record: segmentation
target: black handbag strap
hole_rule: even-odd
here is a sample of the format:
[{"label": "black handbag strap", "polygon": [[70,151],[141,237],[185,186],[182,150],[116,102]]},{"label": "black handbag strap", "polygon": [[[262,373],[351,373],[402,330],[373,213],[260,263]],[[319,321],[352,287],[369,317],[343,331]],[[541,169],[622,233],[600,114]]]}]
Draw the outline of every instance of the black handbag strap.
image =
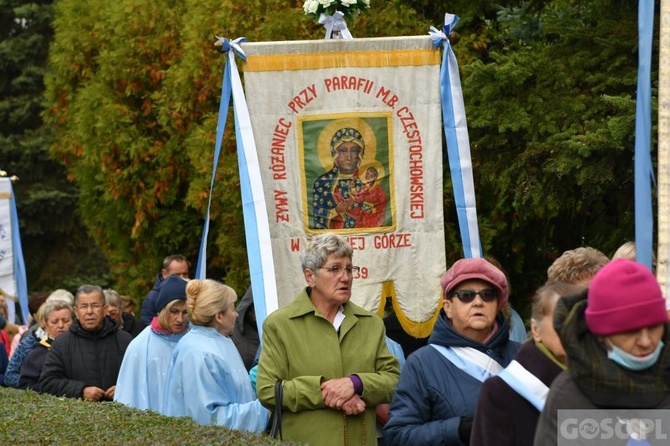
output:
[{"label": "black handbag strap", "polygon": [[282,381],[277,381],[275,384],[275,407],[274,411],[272,415],[272,423],[270,433],[271,438],[278,438],[283,441],[282,428],[282,423],[281,418],[282,408],[283,392]]}]

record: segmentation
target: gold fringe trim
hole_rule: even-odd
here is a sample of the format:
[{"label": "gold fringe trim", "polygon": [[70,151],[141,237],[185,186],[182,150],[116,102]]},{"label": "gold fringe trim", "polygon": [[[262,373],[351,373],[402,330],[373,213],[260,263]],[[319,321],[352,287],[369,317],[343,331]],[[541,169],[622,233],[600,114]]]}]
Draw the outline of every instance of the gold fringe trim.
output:
[{"label": "gold fringe trim", "polygon": [[283,71],[308,70],[334,68],[367,68],[413,66],[436,65],[441,64],[441,52],[436,50],[398,50],[396,51],[370,52],[338,52],[303,54],[262,55],[248,56],[244,68],[244,72]]},{"label": "gold fringe trim", "polygon": [[379,308],[377,314],[383,318],[385,304],[387,299],[391,297],[394,310],[402,328],[409,334],[418,338],[424,338],[430,335],[443,304],[441,296],[438,303],[431,318],[423,322],[415,322],[407,318],[398,304],[395,291],[394,284],[392,281],[382,282],[382,290]]}]

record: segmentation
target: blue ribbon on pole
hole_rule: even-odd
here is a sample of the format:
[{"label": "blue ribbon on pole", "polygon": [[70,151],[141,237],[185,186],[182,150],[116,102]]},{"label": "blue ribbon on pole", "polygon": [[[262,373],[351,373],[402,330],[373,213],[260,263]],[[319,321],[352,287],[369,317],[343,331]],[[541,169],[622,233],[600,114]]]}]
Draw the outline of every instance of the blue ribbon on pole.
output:
[{"label": "blue ribbon on pole", "polygon": [[[214,158],[210,186],[207,208],[199,252],[195,276],[199,279],[206,279],[206,256],[210,217],[210,212],[212,197],[212,193],[221,150],[224,132],[226,126],[228,109],[232,92],[231,73],[231,64],[234,63],[234,58],[228,58],[225,64],[222,85],[222,89],[217,128]],[[247,59],[239,45],[245,38],[239,38],[232,41],[217,36],[220,52],[227,53],[231,50],[245,61]]]},{"label": "blue ribbon on pole", "polygon": [[638,24],[639,38],[639,55],[636,111],[635,158],[635,226],[636,257],[637,261],[652,269],[653,221],[651,183],[654,176],[651,160],[651,62],[652,42],[654,23],[654,0],[639,0]]},{"label": "blue ribbon on pole", "polygon": [[28,317],[30,313],[28,306],[28,292],[25,266],[19,229],[18,214],[15,199],[15,195],[10,181],[10,218],[11,222],[13,259],[14,277],[16,284],[17,291],[23,324],[28,324]]},{"label": "blue ribbon on pole", "polygon": [[442,44],[444,48],[443,59],[440,74],[440,83],[444,131],[447,143],[447,153],[449,162],[457,214],[464,254],[466,258],[475,258],[482,257],[482,250],[478,228],[474,184],[465,110],[457,61],[447,36],[459,21],[458,16],[446,13],[445,18],[445,24],[442,32],[431,26],[429,33],[436,48]]},{"label": "blue ribbon on pole", "polygon": [[[235,63],[235,55],[246,61],[246,57],[240,45],[246,38],[240,38],[230,41],[224,38],[219,38],[218,45],[228,58],[224,73],[213,170],[209,201],[211,205],[212,189],[226,122],[226,117],[231,96],[233,100],[234,115],[242,204],[247,252],[257,323],[260,336],[262,333],[262,323],[266,316],[278,306],[270,232],[266,206],[253,130],[240,76]],[[196,272],[196,278],[206,278],[206,248],[209,223],[209,204]]]}]

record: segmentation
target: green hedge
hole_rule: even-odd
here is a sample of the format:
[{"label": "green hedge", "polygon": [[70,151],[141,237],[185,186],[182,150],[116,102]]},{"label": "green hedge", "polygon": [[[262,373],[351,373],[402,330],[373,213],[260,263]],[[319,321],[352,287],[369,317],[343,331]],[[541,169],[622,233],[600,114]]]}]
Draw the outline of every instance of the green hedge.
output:
[{"label": "green hedge", "polygon": [[96,403],[38,394],[34,392],[5,388],[0,388],[0,444],[63,445],[73,444],[92,445],[202,445],[215,444],[224,446],[231,445],[290,445],[296,443],[276,441],[266,436],[261,436],[216,426],[201,426],[187,418],[178,418],[166,417],[153,412],[131,409],[121,404],[108,402]]}]

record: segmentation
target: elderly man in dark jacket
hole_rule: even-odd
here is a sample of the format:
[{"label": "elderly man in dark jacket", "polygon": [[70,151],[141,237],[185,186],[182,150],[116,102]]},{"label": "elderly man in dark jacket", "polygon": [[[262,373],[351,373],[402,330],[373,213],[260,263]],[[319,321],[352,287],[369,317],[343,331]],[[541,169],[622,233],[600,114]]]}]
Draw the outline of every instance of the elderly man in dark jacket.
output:
[{"label": "elderly man in dark jacket", "polygon": [[131,335],[121,329],[110,319],[106,316],[106,307],[102,289],[98,286],[82,285],[78,290],[75,297],[75,307],[76,318],[70,326],[69,332],[63,334],[54,341],[45,361],[39,381],[42,391],[57,396],[64,396],[72,398],[80,398],[89,401],[113,400],[118,373],[127,347],[132,339]]}]

